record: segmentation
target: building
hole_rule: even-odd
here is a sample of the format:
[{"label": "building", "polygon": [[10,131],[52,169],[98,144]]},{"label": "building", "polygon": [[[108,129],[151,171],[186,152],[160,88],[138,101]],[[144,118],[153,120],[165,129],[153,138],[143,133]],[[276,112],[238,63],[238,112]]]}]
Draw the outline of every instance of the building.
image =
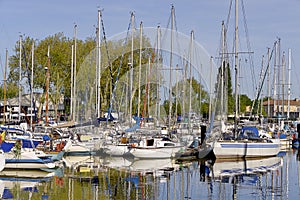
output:
[{"label": "building", "polygon": [[268,104],[268,101],[264,101],[263,104],[264,111],[268,114],[268,109],[270,113],[268,117],[279,117],[293,119],[297,119],[299,118],[300,108],[300,100],[297,98],[293,100],[270,100]]},{"label": "building", "polygon": [[[5,120],[6,122],[10,122],[19,121],[19,117],[20,115],[20,120],[23,121],[30,119],[31,117],[44,118],[46,115],[46,107],[45,103],[41,104],[41,99],[44,99],[44,95],[41,93],[35,93],[33,94],[34,98],[34,105],[31,106],[30,94],[26,94],[22,96],[21,101],[21,111],[19,111],[19,97],[12,98],[6,100],[6,104],[5,115],[4,113],[4,103],[2,100],[0,103],[0,121],[4,121],[3,115],[4,116],[5,116]],[[54,119],[58,117],[56,116],[55,115],[55,108],[53,103],[49,98],[48,107],[48,116]],[[57,109],[57,113],[64,113],[64,97],[62,96],[59,101]],[[40,106],[42,106],[41,110],[41,114],[39,117],[38,114]]]}]

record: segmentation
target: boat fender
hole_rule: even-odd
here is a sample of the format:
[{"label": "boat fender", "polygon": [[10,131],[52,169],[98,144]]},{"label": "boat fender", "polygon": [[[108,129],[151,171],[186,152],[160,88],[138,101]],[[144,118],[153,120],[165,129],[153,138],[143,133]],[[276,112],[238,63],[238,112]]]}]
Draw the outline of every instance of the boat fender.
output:
[{"label": "boat fender", "polygon": [[136,147],[136,144],[133,143],[132,145],[131,143],[131,147]]}]

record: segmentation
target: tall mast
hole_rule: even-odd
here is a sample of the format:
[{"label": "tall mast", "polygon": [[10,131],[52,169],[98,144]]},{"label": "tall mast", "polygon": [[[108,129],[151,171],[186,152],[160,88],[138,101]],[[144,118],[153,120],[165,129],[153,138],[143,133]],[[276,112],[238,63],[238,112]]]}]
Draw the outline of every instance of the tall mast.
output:
[{"label": "tall mast", "polygon": [[170,72],[169,79],[170,77],[169,84],[169,106],[168,123],[168,127],[170,130],[171,121],[172,105],[172,65],[173,49],[173,40],[174,24],[175,12],[174,7],[172,4],[171,13],[171,42],[170,51],[171,49],[170,56]]},{"label": "tall mast", "polygon": [[192,104],[192,62],[193,56],[192,58],[193,50],[194,35],[194,31],[191,31],[191,37],[190,54],[190,62],[189,60],[190,65],[190,69],[189,73],[190,71],[189,77],[190,75],[189,86],[189,108],[188,121],[189,127],[188,125],[189,132],[191,128],[190,125],[191,127],[191,121],[190,123],[191,118]]},{"label": "tall mast", "polygon": [[48,46],[47,57],[48,57],[47,66],[45,69],[46,69],[46,97],[45,95],[46,103],[46,114],[45,118],[46,122],[46,126],[48,126],[49,122],[48,103],[49,105],[49,90],[50,74],[50,46]]},{"label": "tall mast", "polygon": [[270,117],[270,88],[271,90],[270,83],[271,85],[270,78],[270,72],[271,74],[270,65],[270,49],[269,47],[267,52],[268,60],[267,58],[268,62],[267,64],[268,68],[268,95],[267,99],[268,97],[267,102],[268,102],[267,109],[267,117]]},{"label": "tall mast", "polygon": [[138,108],[137,117],[140,117],[140,106],[141,90],[141,76],[142,60],[142,41],[143,43],[142,38],[143,33],[142,26],[142,22],[140,22],[140,39],[139,54],[139,65],[138,80]]},{"label": "tall mast", "polygon": [[[161,68],[161,49],[160,51],[161,46],[160,42],[161,37],[160,26],[158,26],[157,29],[157,43],[158,59],[158,65],[157,69]],[[159,92],[160,86],[160,81],[159,70],[157,70],[157,120],[159,120],[160,116],[160,90]]]},{"label": "tall mast", "polygon": [[19,108],[18,119],[20,123],[21,119],[21,112],[22,96],[22,87],[21,83],[22,79],[22,65],[21,67],[22,63],[22,35],[20,35],[19,42]]},{"label": "tall mast", "polygon": [[274,68],[273,83],[274,81],[273,88],[273,100],[274,98],[273,102],[274,100],[273,112],[273,116],[276,116],[278,111],[279,110],[275,110],[277,109],[276,103],[277,87],[276,88],[277,82],[276,75],[277,71],[276,68],[277,64],[276,66],[277,58],[277,52],[278,44],[279,43],[275,42],[275,49],[274,49],[275,51],[274,56],[275,54],[274,63]]},{"label": "tall mast", "polygon": [[30,125],[32,131],[33,129],[32,123],[33,119],[33,108],[34,110],[33,105],[33,80],[34,76],[33,72],[35,71],[33,71],[34,65],[34,42],[33,40],[32,46],[32,50],[31,65],[31,93],[30,104],[31,110]]},{"label": "tall mast", "polygon": [[291,49],[288,49],[288,104],[287,108],[288,108],[287,113],[287,117],[289,120],[290,116],[290,103],[291,87],[291,79],[290,81],[291,77]]},{"label": "tall mast", "polygon": [[74,115],[73,108],[74,100],[73,102],[74,96],[74,88],[73,90],[74,84],[74,46],[72,43],[71,50],[71,89],[70,94],[71,92],[70,108],[70,114],[71,120],[75,121],[74,120]]},{"label": "tall mast", "polygon": [[74,62],[73,60],[74,64],[74,82],[73,86],[74,84],[73,91],[73,102],[74,100],[73,109],[73,120],[75,123],[76,117],[76,79],[77,69],[76,62],[77,58],[76,60],[77,55],[76,57],[77,51],[77,26],[75,23],[74,30]]},{"label": "tall mast", "polygon": [[278,90],[277,99],[278,97],[277,101],[278,99],[277,104],[277,111],[279,116],[280,110],[280,90],[279,85],[280,87],[279,83],[280,85],[280,68],[281,64],[280,59],[281,61],[280,46],[280,38],[278,38],[278,63],[277,68],[278,74],[276,75],[278,75],[277,79],[278,77],[278,82],[277,86],[274,87],[277,87]]},{"label": "tall mast", "polygon": [[188,67],[186,55],[184,55],[183,58],[183,67],[184,67],[183,71],[184,69],[183,74],[183,83],[184,83],[182,87],[183,87],[182,94],[183,98],[182,99],[182,115],[183,113],[182,117],[184,117],[185,113],[185,106],[186,92],[186,88],[187,72],[187,67]]},{"label": "tall mast", "polygon": [[225,57],[224,59],[225,55],[225,28],[224,21],[222,21],[222,46],[221,63],[221,98],[220,102],[221,106],[220,105],[221,109],[220,111],[221,111],[220,115],[221,113],[221,120],[224,120],[224,79]]},{"label": "tall mast", "polygon": [[150,77],[151,71],[151,58],[149,55],[148,62],[148,67],[147,82],[147,112],[148,110],[147,115],[148,113],[147,117],[149,118],[150,114],[150,92],[151,92],[150,88],[150,84],[151,76]]},{"label": "tall mast", "polygon": [[130,83],[129,96],[129,112],[130,126],[132,122],[132,96],[133,80],[133,56],[134,40],[134,21],[135,19],[134,12],[131,12],[131,63],[129,64],[130,70],[130,81],[129,79]]},{"label": "tall mast", "polygon": [[[101,34],[100,27],[102,14],[100,8],[98,11],[98,23],[97,40],[97,73],[96,77],[98,78],[97,81],[97,117],[100,118],[101,116],[101,36],[100,38]],[[108,115],[107,117],[109,117]]]},{"label": "tall mast", "polygon": [[[212,117],[211,119],[212,115],[212,69],[213,65],[212,64],[213,58],[211,55],[210,60],[210,88],[209,103],[209,120],[210,124],[212,121]],[[212,127],[212,124],[211,125]]]},{"label": "tall mast", "polygon": [[[264,61],[264,54],[262,57],[261,70],[260,77],[260,81],[259,85],[262,85],[263,82],[263,78],[264,74],[263,76]],[[260,110],[260,117],[262,117],[263,103],[263,97],[262,99],[263,95],[263,88],[261,91],[261,95]],[[261,120],[261,125],[263,125],[263,120]]]},{"label": "tall mast", "polygon": [[5,63],[4,78],[4,87],[3,91],[4,95],[4,100],[3,107],[4,105],[3,114],[3,121],[5,125],[6,119],[6,114],[5,116],[6,110],[6,81],[7,83],[6,77],[6,73],[8,66],[8,51],[6,48],[6,56]]},{"label": "tall mast", "polygon": [[235,137],[238,129],[238,125],[239,113],[239,109],[238,96],[239,98],[238,91],[238,82],[239,82],[238,78],[239,74],[238,63],[238,0],[235,0],[235,117],[234,130],[234,135]]},{"label": "tall mast", "polygon": [[284,117],[284,110],[285,112],[284,106],[284,102],[285,98],[284,94],[285,90],[284,92],[285,84],[285,66],[286,68],[285,63],[285,52],[283,52],[282,61],[282,86],[281,84],[282,88],[282,117]]},{"label": "tall mast", "polygon": [[178,111],[177,113],[178,107],[178,97],[177,99],[178,91],[178,73],[179,67],[177,63],[176,66],[175,72],[176,70],[175,77],[175,92],[176,96],[175,101],[175,115],[178,116]]}]

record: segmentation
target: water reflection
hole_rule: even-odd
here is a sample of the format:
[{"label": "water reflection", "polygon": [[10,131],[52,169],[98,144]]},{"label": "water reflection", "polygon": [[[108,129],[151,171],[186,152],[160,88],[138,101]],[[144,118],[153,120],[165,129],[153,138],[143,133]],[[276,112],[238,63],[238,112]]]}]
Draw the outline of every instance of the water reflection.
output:
[{"label": "water reflection", "polygon": [[180,163],[175,160],[167,159],[135,160],[130,157],[125,158],[121,157],[84,156],[76,157],[72,156],[64,158],[64,168],[59,168],[55,171],[27,171],[29,170],[9,171],[5,170],[0,173],[0,191],[2,199],[68,199],[72,200],[83,199],[189,199],[285,199],[299,199],[299,193],[291,191],[299,191],[299,159],[300,157],[298,151],[290,151],[283,157],[275,157],[252,160],[235,160],[231,161],[209,160],[201,160],[197,161]]}]

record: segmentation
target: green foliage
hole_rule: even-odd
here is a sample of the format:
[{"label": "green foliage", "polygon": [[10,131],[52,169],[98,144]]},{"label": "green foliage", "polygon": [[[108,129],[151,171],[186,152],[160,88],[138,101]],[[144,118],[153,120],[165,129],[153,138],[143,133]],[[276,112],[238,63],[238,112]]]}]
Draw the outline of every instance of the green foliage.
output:
[{"label": "green foliage", "polygon": [[253,105],[252,104],[252,103],[251,99],[246,95],[244,94],[239,96],[240,104],[240,112],[243,113],[246,111],[246,107],[249,106]]},{"label": "green foliage", "polygon": [[[18,85],[17,85],[14,83],[8,83],[6,91],[6,97],[7,99],[15,97],[18,95],[19,89]],[[3,83],[0,87],[0,99],[4,99],[4,86]]]},{"label": "green foliage", "polygon": [[[223,101],[227,103],[227,107],[224,111],[223,109],[224,114],[229,114],[233,114],[235,110],[235,97],[233,93],[231,75],[230,68],[229,64],[225,64],[225,61],[223,64],[224,68],[222,69],[224,69],[223,74],[224,72],[223,78],[224,82],[222,84],[221,81],[221,74],[222,70],[220,66],[218,73],[217,82],[215,86],[216,94],[216,102],[215,106],[217,107],[216,110],[221,110],[220,106],[221,104],[221,95],[223,95]],[[246,111],[246,107],[252,105],[252,101],[251,100],[248,96],[244,94],[245,95],[239,95],[239,100],[240,112],[243,113]],[[223,85],[224,93],[225,94],[221,94],[221,85]]]}]

